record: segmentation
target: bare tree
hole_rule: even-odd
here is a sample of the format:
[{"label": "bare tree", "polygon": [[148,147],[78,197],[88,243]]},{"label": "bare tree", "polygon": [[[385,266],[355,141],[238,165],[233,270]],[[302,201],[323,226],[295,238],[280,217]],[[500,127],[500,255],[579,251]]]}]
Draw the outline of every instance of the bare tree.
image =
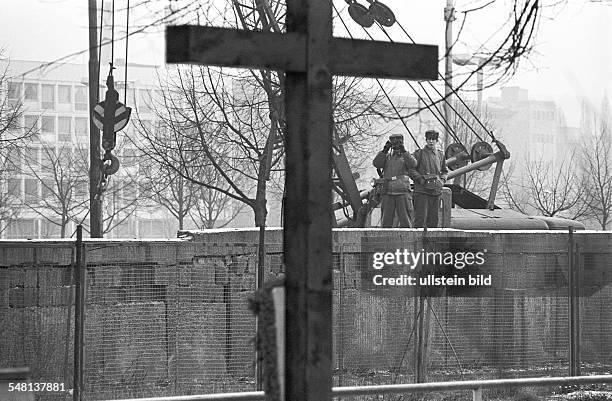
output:
[{"label": "bare tree", "polygon": [[[177,68],[166,80],[161,91],[161,101],[154,107],[157,124],[155,128],[149,124],[139,124],[138,128],[140,139],[136,146],[155,163],[199,186],[219,193],[251,208],[254,214],[256,226],[265,226],[267,211],[267,194],[269,183],[280,185],[282,175],[284,151],[283,147],[284,127],[282,107],[278,102],[278,89],[267,84],[273,80],[262,80],[260,74],[252,71],[231,75],[225,71],[202,67]],[[338,140],[357,149],[359,139],[373,136],[372,121],[380,115],[380,96],[363,93],[363,86],[355,79],[338,81],[334,111],[337,120],[336,133]]]},{"label": "bare tree", "polygon": [[[85,220],[89,200],[88,191],[88,149],[81,145],[63,144],[57,146],[42,141],[33,145],[26,150],[21,172],[26,178],[26,186],[25,197],[18,207],[29,210],[47,222],[50,227],[57,226],[61,238],[67,237],[71,235],[67,230],[70,221],[81,225]],[[102,195],[105,199],[103,214],[103,225],[104,233],[108,233],[133,214],[138,204],[137,193],[132,176],[113,177]],[[89,229],[85,223],[84,228]]]},{"label": "bare tree", "polygon": [[83,215],[86,209],[88,201],[86,189],[87,173],[86,150],[78,147],[74,148],[70,145],[56,146],[41,141],[40,146],[30,147],[29,154],[24,159],[24,174],[29,177],[32,187],[31,191],[26,187],[26,197],[22,206],[28,209],[52,225],[58,226],[60,230],[60,237],[65,238],[67,233],[66,229],[70,221],[78,221],[78,216]]},{"label": "bare tree", "polygon": [[30,138],[37,133],[34,127],[21,127],[21,120],[23,113],[22,99],[23,97],[23,88],[21,83],[11,82],[8,73],[10,62],[4,55],[4,51],[0,47],[0,150],[8,146],[23,145],[23,141]]},{"label": "bare tree", "polygon": [[[156,208],[161,207],[170,213],[176,220],[179,230],[183,230],[186,224],[191,222],[199,229],[219,227],[223,227],[230,223],[240,212],[241,208],[234,208],[230,214],[229,218],[219,221],[220,217],[227,215],[226,211],[231,209],[231,199],[216,191],[199,186],[167,166],[148,161],[143,158],[141,162],[141,174],[139,184],[142,195],[151,201],[150,207]],[[198,174],[199,179],[208,183],[218,183],[224,178],[213,168],[208,167],[200,170]]]},{"label": "bare tree", "polygon": [[523,174],[509,178],[513,175],[514,169],[503,175],[501,182],[502,195],[511,209],[527,214],[537,214],[548,217],[561,217],[582,220],[587,217],[588,209],[585,201],[586,187],[581,174],[577,158],[573,153],[556,164],[551,161],[538,160],[536,161],[526,160]]},{"label": "bare tree", "polygon": [[18,172],[16,156],[20,154],[20,148],[15,146],[4,146],[0,155],[0,235],[2,235],[14,221],[18,218],[21,210],[19,206],[20,202],[19,194],[20,190],[18,183],[21,183],[17,177]]},{"label": "bare tree", "polygon": [[609,130],[602,130],[600,135],[589,137],[582,146],[582,168],[585,180],[585,197],[590,217],[596,220],[602,230],[608,229],[609,224],[612,219],[612,142]]},{"label": "bare tree", "polygon": [[119,171],[119,173],[110,177],[106,190],[103,192],[102,229],[103,234],[108,234],[125,222],[141,207],[142,201],[138,189],[138,177],[131,174]]}]

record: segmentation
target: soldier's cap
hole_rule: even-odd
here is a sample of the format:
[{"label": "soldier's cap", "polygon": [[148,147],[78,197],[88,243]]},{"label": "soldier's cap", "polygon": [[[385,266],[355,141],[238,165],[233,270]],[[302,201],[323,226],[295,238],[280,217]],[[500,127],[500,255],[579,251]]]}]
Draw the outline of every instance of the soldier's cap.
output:
[{"label": "soldier's cap", "polygon": [[437,131],[433,130],[427,130],[425,133],[425,138],[428,139],[433,139],[437,140],[439,136],[439,134]]},{"label": "soldier's cap", "polygon": [[402,134],[394,133],[389,136],[389,139],[400,138],[398,139],[403,139],[403,135]]}]

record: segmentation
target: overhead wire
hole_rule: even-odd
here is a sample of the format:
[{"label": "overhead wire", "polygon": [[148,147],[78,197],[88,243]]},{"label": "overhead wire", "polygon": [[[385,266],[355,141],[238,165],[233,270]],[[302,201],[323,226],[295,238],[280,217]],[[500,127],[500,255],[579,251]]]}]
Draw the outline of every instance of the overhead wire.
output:
[{"label": "overhead wire", "polygon": [[[432,106],[436,107],[436,111],[440,114],[440,117],[432,111],[430,107],[420,94],[415,90],[410,81],[404,80],[417,96],[425,105],[432,114],[441,125],[446,128],[451,136],[458,142],[463,146],[463,145],[456,134],[449,121],[446,121],[444,117],[442,112],[437,108],[437,104],[433,100],[421,82],[417,82],[421,88],[427,96],[430,101]],[[393,39],[390,36],[382,26],[376,22],[376,23],[383,32],[386,35],[390,42],[394,43]],[[372,36],[362,27],[370,39],[374,40]],[[432,88],[436,89],[431,82],[429,82]],[[438,91],[437,93],[441,95]]]},{"label": "overhead wire", "polygon": [[[141,33],[152,27],[156,26],[162,23],[172,23],[190,13],[189,7],[194,4],[198,4],[198,0],[193,0],[190,4],[180,9],[173,11],[168,15],[165,15],[137,29],[128,35],[131,36]],[[21,78],[34,72],[45,69],[70,59],[88,52],[90,48],[89,46],[88,48],[65,55],[49,62],[43,63],[22,73],[8,77],[11,79]],[[102,46],[107,45],[112,41],[109,40],[105,41],[100,41],[100,45],[96,45],[99,51]],[[127,34],[119,38],[119,40],[126,38]]]},{"label": "overhead wire", "polygon": [[127,97],[128,81],[127,79],[128,75],[128,54],[129,32],[129,27],[130,5],[130,0],[127,0],[126,21],[126,25],[125,48],[125,54],[124,77],[124,104],[127,105]]},{"label": "overhead wire", "polygon": [[[465,102],[452,86],[453,85],[449,85],[452,94],[456,95],[457,99],[461,102],[464,107],[469,111],[472,116],[482,127],[489,135],[492,135],[487,128],[481,121],[478,117]],[[480,141],[484,141],[478,133],[463,117],[452,104],[446,96],[443,99],[443,100],[472,132]],[[409,33],[404,28],[399,21],[396,21],[401,30],[405,33],[409,40],[414,44],[416,43]],[[429,83],[430,85],[439,96],[443,96],[441,92],[430,82]],[[442,79],[445,84],[449,84],[444,76],[438,72],[438,76]],[[380,29],[385,33],[392,43],[393,41],[383,27],[379,25]],[[446,123],[450,126],[450,122]],[[458,139],[454,136],[455,140]],[[422,83],[418,83],[422,86]]]},{"label": "overhead wire", "polygon": [[[394,104],[387,91],[386,91],[378,78],[374,78],[380,88],[399,119],[417,147],[420,148],[418,142],[408,127],[406,123]],[[341,15],[335,5],[332,3],[333,8],[346,30],[348,35],[354,40],[353,36]]]}]

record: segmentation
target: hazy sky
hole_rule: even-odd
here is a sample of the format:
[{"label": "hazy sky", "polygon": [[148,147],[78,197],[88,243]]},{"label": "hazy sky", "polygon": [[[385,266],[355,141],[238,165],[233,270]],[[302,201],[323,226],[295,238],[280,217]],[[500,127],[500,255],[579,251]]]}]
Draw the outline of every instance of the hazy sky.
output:
[{"label": "hazy sky", "polygon": [[[508,85],[517,85],[528,89],[532,98],[558,100],[566,110],[570,124],[577,122],[577,115],[574,111],[580,97],[586,97],[597,107],[604,92],[612,93],[612,0],[595,3],[584,0],[566,0],[563,7],[545,8],[536,42],[536,52]],[[83,0],[0,0],[0,46],[10,58],[43,61],[50,61],[87,48],[87,2]],[[398,20],[417,42],[444,46],[444,31],[443,10],[446,0],[382,0],[396,12]],[[510,0],[498,0],[488,13],[471,14],[465,24],[459,48],[467,51],[489,38],[499,27]],[[152,32],[132,36],[129,43],[129,61],[150,64],[163,64],[163,28],[159,27]],[[455,25],[455,32],[459,29],[461,11],[487,2],[477,0],[456,1],[458,19]],[[142,24],[161,15],[144,15],[132,14],[132,23]],[[396,41],[409,41],[397,26],[388,31]],[[342,0],[333,0],[347,21],[346,3]],[[114,57],[124,57],[124,42],[118,42]],[[70,58],[74,62],[87,62],[86,52],[81,56]],[[498,88],[485,92],[485,97],[498,95]],[[124,15],[117,15],[116,24],[124,23]],[[125,7],[126,2],[116,0],[117,9]],[[355,32],[361,29],[349,23],[349,29]]]}]

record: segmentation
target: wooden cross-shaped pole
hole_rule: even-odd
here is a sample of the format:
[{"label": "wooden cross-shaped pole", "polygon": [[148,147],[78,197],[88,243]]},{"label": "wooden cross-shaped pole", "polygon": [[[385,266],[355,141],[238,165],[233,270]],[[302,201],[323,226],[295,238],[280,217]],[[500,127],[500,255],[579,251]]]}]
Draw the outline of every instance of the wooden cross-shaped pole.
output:
[{"label": "wooden cross-shaped pole", "polygon": [[286,118],[286,192],[284,222],[284,258],[286,269],[286,360],[285,384],[287,400],[322,401],[331,399],[332,373],[332,218],[332,75],[341,75],[419,80],[435,80],[437,76],[438,50],[436,46],[332,38],[332,0],[287,0],[286,30],[285,34],[196,26],[168,26],[166,33],[166,57],[168,63],[188,63],[220,66],[279,70],[286,72],[285,90]]}]

